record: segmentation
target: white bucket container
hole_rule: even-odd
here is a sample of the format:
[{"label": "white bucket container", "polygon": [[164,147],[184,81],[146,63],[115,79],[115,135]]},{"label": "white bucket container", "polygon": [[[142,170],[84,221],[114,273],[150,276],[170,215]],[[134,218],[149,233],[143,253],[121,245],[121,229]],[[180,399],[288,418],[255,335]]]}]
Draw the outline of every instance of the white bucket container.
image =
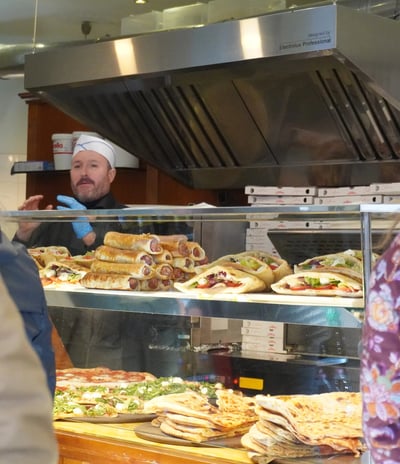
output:
[{"label": "white bucket container", "polygon": [[82,131],[76,131],[72,132],[72,149],[71,151],[73,152],[76,142],[81,134],[97,137],[101,137],[98,133],[94,132]]},{"label": "white bucket container", "polygon": [[71,168],[72,154],[72,134],[60,133],[54,133],[52,137],[53,155],[55,170],[68,170]]}]

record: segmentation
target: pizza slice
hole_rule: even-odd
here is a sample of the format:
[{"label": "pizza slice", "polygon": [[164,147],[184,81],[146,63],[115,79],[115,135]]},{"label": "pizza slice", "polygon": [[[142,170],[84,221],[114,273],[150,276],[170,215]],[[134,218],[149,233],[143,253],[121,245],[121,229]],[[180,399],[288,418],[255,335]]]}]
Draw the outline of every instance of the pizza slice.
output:
[{"label": "pizza slice", "polygon": [[354,298],[363,296],[363,288],[361,282],[343,274],[330,272],[304,271],[286,276],[279,281],[271,285],[273,291],[280,294],[318,296],[333,296],[350,297]]},{"label": "pizza slice", "polygon": [[266,285],[264,281],[257,277],[248,273],[228,265],[218,265],[212,267],[204,272],[191,278],[185,282],[175,282],[174,286],[178,291],[193,293],[208,293],[212,294],[221,293],[233,293],[237,294],[241,293],[260,292],[266,290]]}]

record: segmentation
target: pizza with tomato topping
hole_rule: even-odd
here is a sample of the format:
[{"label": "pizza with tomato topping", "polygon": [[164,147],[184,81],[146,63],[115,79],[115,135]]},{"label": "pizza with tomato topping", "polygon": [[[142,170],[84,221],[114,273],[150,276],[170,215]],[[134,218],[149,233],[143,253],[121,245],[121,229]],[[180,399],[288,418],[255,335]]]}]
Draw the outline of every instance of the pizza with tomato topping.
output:
[{"label": "pizza with tomato topping", "polygon": [[53,410],[53,420],[77,420],[87,422],[118,422],[142,420],[151,420],[154,416],[144,411],[147,402],[158,396],[182,393],[188,391],[196,392],[206,399],[216,398],[216,391],[224,387],[219,383],[196,382],[184,380],[178,377],[163,377],[157,378],[148,372],[135,372],[120,370],[113,370],[103,367],[83,369],[77,368],[57,370],[57,379]]},{"label": "pizza with tomato topping", "polygon": [[286,276],[278,282],[271,286],[273,291],[280,294],[302,295],[321,296],[337,296],[354,298],[363,296],[363,288],[361,282],[350,277],[339,273],[327,272],[307,271],[309,272],[300,272]]}]

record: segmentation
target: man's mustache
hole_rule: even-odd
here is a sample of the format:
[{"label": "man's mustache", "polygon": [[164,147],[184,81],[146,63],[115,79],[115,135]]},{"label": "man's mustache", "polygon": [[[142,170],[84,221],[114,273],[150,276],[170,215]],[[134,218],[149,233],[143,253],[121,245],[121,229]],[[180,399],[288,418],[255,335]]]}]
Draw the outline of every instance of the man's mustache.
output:
[{"label": "man's mustache", "polygon": [[85,177],[81,179],[80,179],[77,184],[77,186],[81,185],[82,184],[86,184],[91,183],[89,184],[94,184],[94,183],[90,178],[86,177]]}]

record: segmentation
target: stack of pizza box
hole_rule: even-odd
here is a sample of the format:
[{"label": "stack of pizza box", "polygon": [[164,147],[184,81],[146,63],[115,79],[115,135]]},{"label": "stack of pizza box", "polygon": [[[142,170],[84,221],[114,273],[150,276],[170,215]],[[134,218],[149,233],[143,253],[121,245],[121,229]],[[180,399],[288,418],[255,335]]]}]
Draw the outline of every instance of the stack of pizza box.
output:
[{"label": "stack of pizza box", "polygon": [[[286,186],[282,187],[249,185],[245,187],[245,192],[248,196],[248,203],[253,207],[280,205],[355,205],[376,203],[381,204],[400,204],[400,183],[377,183],[363,186],[319,187],[312,186],[296,187]],[[261,250],[280,256],[269,237],[268,232],[272,230],[305,229],[315,230],[341,227],[341,224],[324,221],[295,220],[287,221],[279,219],[279,212],[260,215],[254,208],[254,212],[248,215],[249,226],[246,231],[246,250]]]},{"label": "stack of pizza box", "polygon": [[277,355],[287,354],[287,351],[285,347],[285,328],[284,323],[267,321],[247,320],[243,320],[243,324],[241,329],[242,339],[242,355],[267,354],[273,354]]},{"label": "stack of pizza box", "polygon": [[[313,186],[296,187],[286,186],[281,187],[271,186],[261,186],[249,185],[245,187],[245,192],[248,196],[248,203],[253,207],[280,205],[312,205],[315,201],[318,189]],[[289,221],[281,220],[276,213],[258,215],[255,209],[254,214],[248,214],[249,226],[246,231],[246,250],[258,250],[265,251],[279,257],[279,254],[268,236],[268,230],[301,228],[301,229],[315,227],[308,221]],[[319,224],[314,224],[317,229]]]}]

